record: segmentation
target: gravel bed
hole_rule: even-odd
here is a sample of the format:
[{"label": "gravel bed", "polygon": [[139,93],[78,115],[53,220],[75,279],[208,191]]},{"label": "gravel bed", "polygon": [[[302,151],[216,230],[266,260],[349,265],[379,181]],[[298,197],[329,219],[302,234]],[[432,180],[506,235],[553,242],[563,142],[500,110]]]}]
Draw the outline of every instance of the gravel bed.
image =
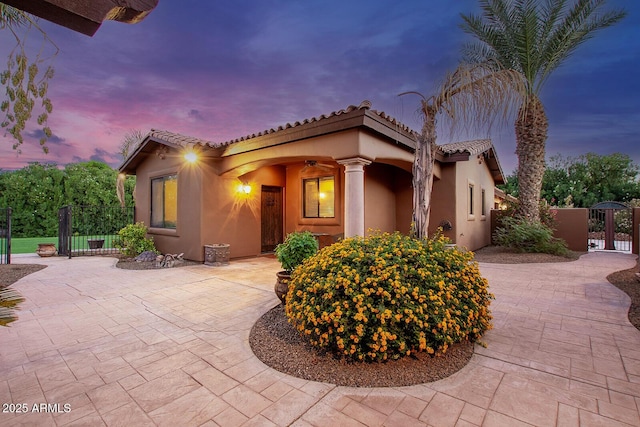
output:
[{"label": "gravel bed", "polygon": [[23,277],[40,270],[46,268],[46,265],[32,264],[2,264],[0,267],[0,288],[6,287],[12,284]]},{"label": "gravel bed", "polygon": [[640,330],[640,280],[636,274],[636,273],[640,272],[640,265],[636,265],[636,267],[626,270],[615,272],[607,276],[607,280],[615,286],[627,294],[631,299],[631,303],[628,314],[628,318],[631,324]]},{"label": "gravel bed", "polygon": [[507,248],[498,246],[487,246],[474,252],[476,261],[480,262],[510,264],[535,263],[544,263],[567,262],[574,261],[587,252],[579,252],[569,251],[568,256],[562,256],[540,253],[525,253],[515,252]]},{"label": "gravel bed", "polygon": [[362,387],[397,387],[431,382],[450,376],[464,367],[469,361],[473,353],[473,343],[465,342],[451,346],[444,356],[431,356],[425,353],[420,354],[416,357],[409,356],[399,360],[376,363],[366,363],[348,362],[325,352],[320,352],[305,341],[287,321],[284,312],[283,306],[279,304],[260,318],[253,327],[250,333],[249,342],[255,355],[267,365],[279,371],[299,378],[343,386]]}]

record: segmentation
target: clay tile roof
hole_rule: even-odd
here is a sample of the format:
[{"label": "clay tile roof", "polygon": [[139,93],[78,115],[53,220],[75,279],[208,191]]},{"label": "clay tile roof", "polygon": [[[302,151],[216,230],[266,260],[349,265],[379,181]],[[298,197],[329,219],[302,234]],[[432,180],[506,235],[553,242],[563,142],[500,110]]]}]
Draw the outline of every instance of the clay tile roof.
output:
[{"label": "clay tile roof", "polygon": [[438,148],[440,152],[446,156],[458,154],[466,154],[470,156],[484,155],[487,161],[488,166],[492,173],[495,181],[498,184],[505,182],[504,174],[501,167],[491,140],[487,139],[483,139],[481,140],[475,140],[452,143],[440,145]]},{"label": "clay tile roof", "polygon": [[167,131],[154,129],[151,129],[148,136],[152,138],[158,139],[181,147],[186,147],[192,145],[197,145],[213,147],[218,147],[224,144],[222,144],[213,142],[197,138]]},{"label": "clay tile roof", "polygon": [[439,150],[444,154],[468,153],[470,155],[475,155],[483,153],[489,150],[493,147],[491,140],[487,139],[483,139],[481,140],[475,140],[459,142],[444,144],[439,146]]},{"label": "clay tile roof", "polygon": [[384,112],[380,112],[376,110],[371,110],[371,112],[382,118],[386,120],[395,127],[400,129],[415,136],[417,136],[416,132],[406,125],[402,123],[393,117],[389,115]]},{"label": "clay tile roof", "polygon": [[305,119],[301,121],[297,121],[293,123],[287,123],[278,127],[265,130],[261,132],[248,135],[232,140],[228,141],[220,145],[227,145],[278,132],[287,129],[289,129],[324,120],[361,110],[368,110],[391,123],[395,127],[410,133],[414,133],[411,129],[390,116],[386,115],[384,112],[380,112],[370,109],[372,104],[367,100],[363,100],[358,106],[352,105],[340,110],[335,111],[315,117]]}]

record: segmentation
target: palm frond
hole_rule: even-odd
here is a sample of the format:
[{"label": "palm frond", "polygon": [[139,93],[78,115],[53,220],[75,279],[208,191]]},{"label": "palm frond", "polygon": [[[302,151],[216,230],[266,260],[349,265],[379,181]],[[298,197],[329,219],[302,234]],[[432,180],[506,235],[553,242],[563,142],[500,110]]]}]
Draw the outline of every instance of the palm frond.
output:
[{"label": "palm frond", "polygon": [[17,318],[14,311],[20,303],[25,300],[15,291],[7,287],[0,287],[0,326],[5,326],[9,323],[14,322]]},{"label": "palm frond", "polygon": [[543,21],[542,30],[540,34],[540,39],[543,45],[547,44],[554,29],[555,24],[565,11],[567,0],[546,0],[546,3],[540,8],[542,8],[540,16]]},{"label": "palm frond", "polygon": [[539,61],[539,56],[537,50],[537,40],[539,32],[539,21],[535,3],[531,0],[519,0],[515,2],[514,11],[514,18],[517,23],[514,32],[516,39],[514,44],[517,54],[520,69],[529,82],[535,78],[535,75]]},{"label": "palm frond", "polygon": [[494,57],[505,67],[519,71],[526,77],[530,92],[537,94],[552,72],[559,66],[574,52],[577,47],[592,37],[594,32],[615,24],[627,14],[621,10],[601,12],[607,0],[574,0],[573,6],[568,7],[568,0],[479,0],[483,12],[482,16],[463,16],[462,30],[477,37],[479,43],[466,45],[463,51],[464,59],[476,63],[481,57],[491,58],[487,50],[495,51]]},{"label": "palm frond", "polygon": [[31,19],[28,14],[23,11],[7,5],[0,3],[0,29],[8,28],[15,28],[27,26],[31,23]]},{"label": "palm frond", "polygon": [[495,61],[478,64],[462,64],[453,72],[447,75],[438,94],[432,98],[432,104],[437,112],[442,114],[449,122],[452,133],[463,125],[468,128],[490,130],[493,124],[497,122],[501,124],[507,123],[509,119],[520,107],[526,94],[526,83],[521,73],[515,70],[502,68]]},{"label": "palm frond", "polygon": [[591,38],[597,30],[603,29],[617,23],[626,16],[626,12],[622,10],[615,10],[597,14],[607,1],[604,0],[580,0],[563,16],[557,16],[553,29],[545,43],[541,48],[541,55],[544,59],[544,63],[540,70],[536,86],[538,90],[549,77],[552,72],[556,69],[582,44]]},{"label": "palm frond", "polygon": [[464,45],[461,50],[463,58],[463,62],[469,64],[477,64],[489,62],[499,62],[495,54],[495,51],[487,45],[483,43],[476,42],[474,43],[468,43]]}]

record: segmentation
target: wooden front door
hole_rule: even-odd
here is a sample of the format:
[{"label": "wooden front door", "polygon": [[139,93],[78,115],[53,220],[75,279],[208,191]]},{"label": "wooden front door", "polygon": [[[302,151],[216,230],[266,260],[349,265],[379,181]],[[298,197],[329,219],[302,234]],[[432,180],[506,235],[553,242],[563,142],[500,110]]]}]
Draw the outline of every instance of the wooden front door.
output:
[{"label": "wooden front door", "polygon": [[282,187],[262,186],[261,201],[261,252],[270,252],[274,250],[276,246],[283,241],[283,208]]}]

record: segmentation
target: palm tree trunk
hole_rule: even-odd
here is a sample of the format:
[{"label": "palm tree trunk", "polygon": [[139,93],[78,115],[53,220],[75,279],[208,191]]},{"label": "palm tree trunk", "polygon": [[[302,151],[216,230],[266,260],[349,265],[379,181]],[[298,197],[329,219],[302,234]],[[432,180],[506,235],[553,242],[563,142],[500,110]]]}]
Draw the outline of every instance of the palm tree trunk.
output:
[{"label": "palm tree trunk", "polygon": [[413,167],[413,232],[416,238],[425,240],[428,236],[428,231],[430,212],[430,204],[432,191],[435,154],[437,148],[436,144],[435,117],[436,112],[433,107],[424,104],[424,119],[423,128],[416,145],[415,156]]},{"label": "palm tree trunk", "polygon": [[519,201],[518,214],[522,216],[531,222],[540,222],[539,201],[545,167],[545,145],[547,137],[548,123],[544,108],[537,95],[530,95],[521,108],[515,124],[516,138],[516,153],[518,157],[518,169]]},{"label": "palm tree trunk", "polygon": [[119,202],[121,206],[121,207],[125,207],[125,183],[126,175],[120,172],[117,176],[116,187],[116,191]]}]

